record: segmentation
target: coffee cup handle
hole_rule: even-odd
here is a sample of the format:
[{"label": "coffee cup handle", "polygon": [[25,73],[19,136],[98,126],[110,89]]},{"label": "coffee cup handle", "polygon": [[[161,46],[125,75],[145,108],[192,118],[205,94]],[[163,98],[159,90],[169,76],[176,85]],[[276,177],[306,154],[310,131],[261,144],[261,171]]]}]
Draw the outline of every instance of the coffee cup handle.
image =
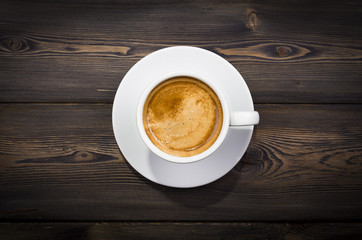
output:
[{"label": "coffee cup handle", "polygon": [[230,117],[230,126],[240,126],[257,125],[259,122],[259,113],[256,111],[239,111],[237,112],[231,112]]}]

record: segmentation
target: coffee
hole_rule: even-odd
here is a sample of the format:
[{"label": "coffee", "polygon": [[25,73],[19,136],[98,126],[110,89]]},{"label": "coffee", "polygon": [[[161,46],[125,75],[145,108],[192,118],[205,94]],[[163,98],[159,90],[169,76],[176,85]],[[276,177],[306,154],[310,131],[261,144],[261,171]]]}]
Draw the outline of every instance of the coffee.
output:
[{"label": "coffee", "polygon": [[143,109],[143,125],[148,136],[154,145],[162,151],[173,156],[184,157],[194,156],[203,152],[213,145],[220,133],[223,121],[223,113],[221,103],[214,91],[208,85],[197,79],[185,76],[180,76],[169,79],[161,83],[151,91],[146,100]]}]

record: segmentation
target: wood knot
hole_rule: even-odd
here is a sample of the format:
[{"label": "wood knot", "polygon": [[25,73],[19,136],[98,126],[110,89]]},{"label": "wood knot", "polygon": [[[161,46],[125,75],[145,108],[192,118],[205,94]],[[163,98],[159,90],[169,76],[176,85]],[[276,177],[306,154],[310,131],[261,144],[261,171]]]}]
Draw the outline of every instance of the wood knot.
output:
[{"label": "wood knot", "polygon": [[93,152],[79,151],[78,151],[71,154],[67,155],[49,157],[35,158],[20,160],[16,161],[16,163],[23,164],[31,163],[35,163],[40,164],[40,163],[55,164],[62,164],[85,163],[102,162],[109,161],[117,159],[117,158],[111,155],[102,154]]},{"label": "wood knot", "polygon": [[276,52],[277,56],[282,57],[287,57],[291,55],[293,51],[292,50],[290,47],[284,46],[277,46],[276,48]]},{"label": "wood knot", "polygon": [[213,49],[222,55],[237,57],[239,59],[243,57],[246,59],[252,58],[258,61],[268,61],[272,60],[281,62],[282,61],[297,61],[304,60],[303,58],[311,54],[313,49],[303,45],[293,43],[281,42],[276,43],[272,41],[257,41],[253,42],[249,42],[241,43],[225,49],[219,48]]},{"label": "wood knot", "polygon": [[247,9],[246,12],[246,17],[245,26],[249,29],[255,32],[260,27],[261,23],[261,21],[256,11],[257,10],[251,9]]},{"label": "wood knot", "polygon": [[251,145],[245,153],[243,157],[239,163],[233,169],[241,173],[246,174],[255,175],[262,171],[264,167],[261,158],[263,157],[261,152],[256,148]]},{"label": "wood knot", "polygon": [[27,43],[23,38],[15,36],[8,36],[0,38],[0,49],[1,51],[10,52],[21,52],[25,51],[29,49],[29,45]]},{"label": "wood knot", "polygon": [[21,49],[22,45],[22,41],[19,38],[15,37],[10,37],[9,39],[8,37],[7,44],[8,48],[13,51],[17,51],[17,50]]},{"label": "wood knot", "polygon": [[95,157],[92,153],[88,152],[81,151],[74,153],[74,161],[79,162],[89,162],[95,159]]}]

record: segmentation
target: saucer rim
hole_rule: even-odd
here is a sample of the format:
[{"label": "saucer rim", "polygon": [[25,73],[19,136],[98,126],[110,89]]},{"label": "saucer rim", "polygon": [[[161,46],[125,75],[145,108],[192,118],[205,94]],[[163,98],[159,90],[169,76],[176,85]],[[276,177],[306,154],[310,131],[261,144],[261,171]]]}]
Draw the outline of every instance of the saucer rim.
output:
[{"label": "saucer rim", "polygon": [[[126,156],[129,150],[122,150],[123,147],[120,140],[120,136],[118,133],[119,127],[122,128],[123,127],[116,124],[118,116],[117,112],[120,110],[119,105],[123,102],[121,93],[126,84],[132,80],[132,72],[137,71],[140,66],[142,70],[142,64],[147,64],[147,60],[156,56],[161,53],[183,50],[188,51],[197,51],[204,54],[222,59],[223,63],[229,65],[229,70],[234,69],[239,77],[239,83],[244,83],[244,87],[243,90],[249,92],[248,96],[243,97],[249,97],[251,101],[251,105],[250,105],[248,110],[254,110],[254,107],[249,88],[247,86],[243,78],[239,72],[228,62],[220,56],[214,53],[204,49],[195,47],[187,46],[176,46],[174,47],[169,47],[161,49],[150,54],[144,57],[131,67],[120,83],[115,96],[114,99],[112,111],[112,124],[115,137],[117,144],[123,155],[126,161],[138,172],[143,176],[149,180],[156,183],[166,186],[180,188],[186,188],[202,186],[212,182],[220,178],[226,174],[237,164],[244,154],[248,146],[249,146],[254,127],[252,126],[236,127],[248,131],[247,135],[244,139],[243,145],[247,147],[238,154],[238,160],[233,162],[230,166],[229,170],[225,171],[220,175],[207,181],[202,181],[197,184],[174,184],[168,183],[164,181],[158,181],[157,177],[146,174],[134,164],[134,160]],[[187,164],[187,165],[191,166],[199,162],[207,163],[208,159],[212,158],[215,153],[212,153],[211,155],[199,161],[190,163],[174,163],[170,162],[170,164],[179,165]],[[138,99],[141,96],[143,91],[137,89],[138,93],[133,93],[138,95]],[[228,132],[235,127],[229,126]],[[134,133],[140,138],[139,134],[137,129],[137,133]],[[128,109],[130,113],[133,110]],[[163,159],[159,158],[163,161],[168,161]],[[151,79],[150,81],[147,83],[151,83]]]}]

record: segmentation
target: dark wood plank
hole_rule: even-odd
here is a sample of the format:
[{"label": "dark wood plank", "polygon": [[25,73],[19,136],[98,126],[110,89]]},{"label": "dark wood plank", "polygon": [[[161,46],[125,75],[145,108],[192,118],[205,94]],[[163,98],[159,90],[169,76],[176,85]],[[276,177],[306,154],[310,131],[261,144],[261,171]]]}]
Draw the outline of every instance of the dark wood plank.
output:
[{"label": "dark wood plank", "polygon": [[242,73],[250,88],[256,103],[362,103],[361,61],[362,57],[362,30],[358,24],[361,20],[362,2],[358,1],[284,1],[236,1],[225,3],[221,1],[193,1],[186,3],[170,0],[168,1],[98,1],[2,1],[0,14],[0,102],[112,102],[117,86],[129,68],[145,55],[164,47],[175,45],[191,45],[206,48],[226,58]]},{"label": "dark wood plank", "polygon": [[111,123],[111,104],[0,104],[0,219],[5,220],[67,220],[100,221],[104,220],[201,221],[238,221],[341,220],[346,221],[361,220],[362,214],[362,116],[362,105],[256,105],[261,115],[261,123],[256,128],[250,147],[238,165],[230,172],[218,181],[202,187],[191,189],[176,189],[160,186],[145,179],[131,168],[120,154],[113,135]]},{"label": "dark wood plank", "polygon": [[342,239],[357,240],[361,239],[362,223],[277,223],[247,222],[243,223],[235,222],[222,223],[210,222],[174,222],[170,223],[160,222],[150,222],[152,223],[140,222],[104,223],[76,223],[0,223],[0,232],[1,236],[8,240],[18,240],[25,239],[29,240],[36,239],[109,239],[158,239],[156,240],[169,239],[181,240],[188,239],[205,239],[209,240],[216,239],[270,239],[268,240],[280,239],[327,240],[337,240]]}]

